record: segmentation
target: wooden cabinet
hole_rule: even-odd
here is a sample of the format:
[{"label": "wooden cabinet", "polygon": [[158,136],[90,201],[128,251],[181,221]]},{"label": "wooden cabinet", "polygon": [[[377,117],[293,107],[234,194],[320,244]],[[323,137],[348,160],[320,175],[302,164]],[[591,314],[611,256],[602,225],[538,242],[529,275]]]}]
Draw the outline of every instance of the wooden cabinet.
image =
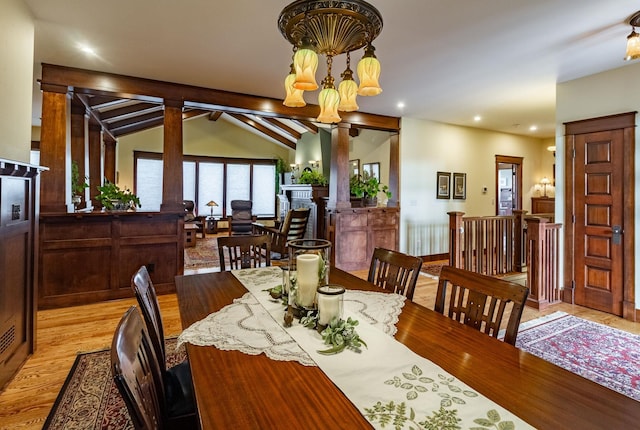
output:
[{"label": "wooden cabinet", "polygon": [[397,250],[399,243],[399,208],[352,208],[338,210],[330,209],[326,210],[326,238],[333,243],[332,256],[332,264],[341,269],[349,271],[367,269],[370,264],[371,257],[375,248],[380,247]]},{"label": "wooden cabinet", "polygon": [[40,223],[40,253],[39,308],[43,309],[83,304],[134,296],[130,285],[131,277],[140,266],[146,265],[158,294],[175,292],[174,277],[184,272],[184,213],[106,212],[88,213],[54,214],[42,215]]},{"label": "wooden cabinet", "polygon": [[35,257],[37,251],[39,168],[31,165],[0,159],[0,391],[11,379],[25,361],[35,351],[35,331],[37,276],[37,269]]},{"label": "wooden cabinet", "polygon": [[531,214],[550,213],[554,213],[555,209],[555,198],[547,197],[532,197],[531,200]]}]

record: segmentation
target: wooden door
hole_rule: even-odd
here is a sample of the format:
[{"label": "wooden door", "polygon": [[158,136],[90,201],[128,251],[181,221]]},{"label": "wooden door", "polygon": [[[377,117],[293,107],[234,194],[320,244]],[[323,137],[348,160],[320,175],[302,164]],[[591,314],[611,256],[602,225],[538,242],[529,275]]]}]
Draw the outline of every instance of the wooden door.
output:
[{"label": "wooden door", "polygon": [[573,278],[575,304],[633,319],[635,313],[632,273],[633,218],[629,212],[633,213],[633,204],[627,207],[626,197],[633,199],[633,180],[625,181],[625,177],[635,172],[629,170],[626,158],[634,159],[628,152],[632,150],[633,128],[616,128],[609,130],[599,130],[604,127],[601,120],[595,119],[600,123],[598,127],[584,129],[585,133],[567,134],[567,157],[572,164],[572,178],[568,177],[568,199],[573,198],[568,207],[572,209],[567,215],[567,229],[572,230]]}]

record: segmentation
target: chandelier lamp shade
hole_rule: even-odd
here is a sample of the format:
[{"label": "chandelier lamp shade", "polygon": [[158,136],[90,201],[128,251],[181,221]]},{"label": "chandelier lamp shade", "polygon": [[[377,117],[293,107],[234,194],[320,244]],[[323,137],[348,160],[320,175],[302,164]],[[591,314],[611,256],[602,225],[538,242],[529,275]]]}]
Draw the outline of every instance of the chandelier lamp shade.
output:
[{"label": "chandelier lamp shade", "polygon": [[[306,104],[303,98],[303,91],[313,91],[319,88],[315,76],[319,62],[318,55],[325,55],[327,64],[327,75],[322,81],[322,88],[318,96],[320,111],[317,121],[324,123],[336,123],[341,121],[338,111],[350,112],[358,109],[356,96],[370,96],[380,94],[382,90],[379,84],[380,64],[374,53],[373,41],[381,33],[383,22],[379,11],[364,0],[297,0],[282,9],[278,21],[278,27],[283,36],[292,44],[294,53],[289,75],[285,79],[286,96],[283,105],[290,107],[302,107]],[[333,58],[346,53],[346,68],[341,75],[342,80],[336,89],[332,72]],[[350,53],[364,47],[364,55],[356,67],[359,86],[354,79],[354,74],[350,67]]]},{"label": "chandelier lamp shade", "polygon": [[630,18],[629,23],[632,27],[632,31],[627,37],[627,43],[625,59],[626,61],[633,60],[640,58],[640,35],[635,30],[636,27],[640,26],[640,12],[637,12]]}]

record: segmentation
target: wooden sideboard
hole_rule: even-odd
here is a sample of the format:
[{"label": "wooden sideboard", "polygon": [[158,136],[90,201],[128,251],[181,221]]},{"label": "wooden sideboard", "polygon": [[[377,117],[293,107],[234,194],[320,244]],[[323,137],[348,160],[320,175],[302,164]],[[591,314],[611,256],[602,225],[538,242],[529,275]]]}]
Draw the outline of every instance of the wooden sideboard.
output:
[{"label": "wooden sideboard", "polygon": [[348,271],[368,269],[375,247],[381,247],[397,251],[399,244],[399,208],[376,207],[372,208],[327,209],[325,213],[325,237],[333,243],[332,256],[332,264],[341,269]]},{"label": "wooden sideboard", "polygon": [[145,265],[149,271],[157,292],[161,294],[175,291],[174,276],[184,273],[184,213],[126,212],[92,212],[88,213],[48,214],[40,216],[40,235],[39,308],[43,309],[77,305],[134,296],[130,284],[131,277],[140,266]]},{"label": "wooden sideboard", "polygon": [[531,214],[548,213],[554,213],[555,209],[555,198],[549,197],[531,197]]},{"label": "wooden sideboard", "polygon": [[40,167],[13,161],[0,159],[0,392],[35,349],[37,270],[37,252],[39,177]]}]

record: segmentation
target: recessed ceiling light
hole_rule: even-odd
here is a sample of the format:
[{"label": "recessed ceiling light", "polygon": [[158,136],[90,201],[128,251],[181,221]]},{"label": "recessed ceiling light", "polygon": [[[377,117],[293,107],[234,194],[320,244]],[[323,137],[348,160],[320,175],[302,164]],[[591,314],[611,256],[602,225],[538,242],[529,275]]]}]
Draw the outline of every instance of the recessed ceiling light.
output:
[{"label": "recessed ceiling light", "polygon": [[539,128],[535,125],[533,125],[529,127],[529,130],[531,131],[535,131]]},{"label": "recessed ceiling light", "polygon": [[404,109],[405,105],[405,103],[403,102],[398,102],[397,104],[397,108],[400,109]]},{"label": "recessed ceiling light", "polygon": [[479,115],[475,115],[473,119],[477,122],[481,120],[483,118]]},{"label": "recessed ceiling light", "polygon": [[83,52],[89,55],[97,55],[94,49],[86,45],[79,45],[79,49]]}]

